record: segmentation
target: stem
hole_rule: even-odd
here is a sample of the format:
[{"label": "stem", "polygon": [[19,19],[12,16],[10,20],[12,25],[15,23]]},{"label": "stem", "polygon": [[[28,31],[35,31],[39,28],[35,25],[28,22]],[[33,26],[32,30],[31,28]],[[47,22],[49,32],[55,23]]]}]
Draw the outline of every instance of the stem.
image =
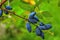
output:
[{"label": "stem", "polygon": [[[25,18],[21,16],[17,15],[14,13],[14,15],[20,18],[24,19],[29,22],[31,23],[29,20],[30,19]],[[36,25],[32,23],[33,24],[33,25],[37,27],[39,25]]]},{"label": "stem", "polygon": [[25,18],[14,13],[14,15],[18,17],[26,20],[27,21],[29,20]]},{"label": "stem", "polygon": [[27,20],[29,20],[25,18],[16,14],[15,12],[12,12],[6,9],[0,8],[4,11],[8,11],[6,12],[12,13],[16,16],[23,19]]},{"label": "stem", "polygon": [[[26,18],[18,15],[14,12],[12,12],[6,9],[0,8],[4,11],[8,11],[8,13],[14,14],[16,16],[20,18],[25,19],[25,21],[27,21],[31,23],[29,20],[29,19]],[[39,25],[36,25],[32,23],[33,25],[37,27]]]},{"label": "stem", "polygon": [[2,0],[1,4],[0,2],[0,8],[4,3],[8,0]]}]

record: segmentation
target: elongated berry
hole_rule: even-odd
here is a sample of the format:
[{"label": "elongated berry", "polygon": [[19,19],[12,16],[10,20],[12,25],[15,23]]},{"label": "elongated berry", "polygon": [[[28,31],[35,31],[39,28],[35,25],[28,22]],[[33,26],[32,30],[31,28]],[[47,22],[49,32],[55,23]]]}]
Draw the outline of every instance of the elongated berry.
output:
[{"label": "elongated berry", "polygon": [[45,24],[41,22],[40,21],[40,25],[38,27],[42,30],[47,30],[51,28],[52,26],[49,24]]},{"label": "elongated berry", "polygon": [[46,25],[42,22],[41,21],[39,25],[41,26],[43,26]]},{"label": "elongated berry", "polygon": [[3,10],[0,10],[0,18],[3,14]]},{"label": "elongated berry", "polygon": [[34,19],[38,21],[39,21],[38,17],[36,16],[34,16]]},{"label": "elongated berry", "polygon": [[45,26],[47,30],[53,27],[52,26],[51,24],[50,24],[46,24]]},{"label": "elongated berry", "polygon": [[42,30],[46,30],[48,29],[44,26],[40,26],[38,27]]},{"label": "elongated berry", "polygon": [[8,6],[4,7],[8,10],[12,10],[12,7]]},{"label": "elongated berry", "polygon": [[36,28],[36,34],[37,36],[41,36],[42,39],[44,39],[44,33],[38,28]]},{"label": "elongated berry", "polygon": [[29,18],[33,18],[35,16],[36,12],[31,12],[29,16]]},{"label": "elongated berry", "polygon": [[26,27],[29,32],[31,32],[31,26],[29,22],[27,24],[26,22]]},{"label": "elongated berry", "polygon": [[29,19],[29,22],[33,23],[37,23],[37,20],[33,19]]}]

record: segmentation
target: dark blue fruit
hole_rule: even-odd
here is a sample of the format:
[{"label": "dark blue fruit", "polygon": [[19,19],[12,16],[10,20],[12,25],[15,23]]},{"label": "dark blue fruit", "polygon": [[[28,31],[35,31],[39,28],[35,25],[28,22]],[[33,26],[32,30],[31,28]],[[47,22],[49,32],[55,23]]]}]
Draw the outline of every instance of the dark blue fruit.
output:
[{"label": "dark blue fruit", "polygon": [[51,28],[52,26],[50,24],[46,24],[46,25],[41,22],[40,21],[40,26],[37,26],[42,30],[47,30]]},{"label": "dark blue fruit", "polygon": [[39,21],[38,17],[36,16],[34,16],[34,19],[38,21]]},{"label": "dark blue fruit", "polygon": [[41,30],[38,28],[36,28],[36,33],[39,37],[41,33]]},{"label": "dark blue fruit", "polygon": [[29,19],[29,22],[33,23],[37,23],[37,20],[33,19]]},{"label": "dark blue fruit", "polygon": [[29,16],[29,18],[33,18],[35,16],[36,12],[31,12]]},{"label": "dark blue fruit", "polygon": [[42,30],[46,30],[48,29],[44,26],[40,26],[37,28],[40,28]]},{"label": "dark blue fruit", "polygon": [[0,18],[3,14],[3,10],[0,10]]},{"label": "dark blue fruit", "polygon": [[29,16],[29,22],[34,23],[36,23],[40,20],[36,17],[38,16],[35,16],[36,12],[31,12]]},{"label": "dark blue fruit", "polygon": [[42,22],[41,21],[39,25],[41,26],[44,26],[44,23]]},{"label": "dark blue fruit", "polygon": [[37,36],[41,36],[43,40],[44,38],[44,33],[38,28],[36,28],[36,34]]},{"label": "dark blue fruit", "polygon": [[9,6],[4,7],[8,10],[12,10],[13,9]]},{"label": "dark blue fruit", "polygon": [[28,30],[30,33],[31,31],[31,26],[29,22],[26,24],[27,31]]},{"label": "dark blue fruit", "polygon": [[47,30],[53,27],[52,26],[51,24],[50,24],[46,24],[45,26]]}]

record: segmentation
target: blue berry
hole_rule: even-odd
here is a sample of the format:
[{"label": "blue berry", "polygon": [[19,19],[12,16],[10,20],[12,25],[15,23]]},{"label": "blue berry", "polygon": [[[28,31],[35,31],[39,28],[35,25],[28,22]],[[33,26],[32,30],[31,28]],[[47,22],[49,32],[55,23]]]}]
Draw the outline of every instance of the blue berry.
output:
[{"label": "blue berry", "polygon": [[53,27],[52,26],[51,24],[50,24],[46,24],[45,26],[47,30]]},{"label": "blue berry", "polygon": [[35,16],[36,12],[32,12],[31,14],[30,12],[29,18],[33,18]]},{"label": "blue berry", "polygon": [[36,17],[38,16],[35,16],[36,12],[31,12],[29,18],[29,22],[34,23],[36,23],[40,20]]},{"label": "blue berry", "polygon": [[37,36],[41,36],[43,40],[44,38],[44,34],[37,26],[36,30],[36,34]]},{"label": "blue berry", "polygon": [[44,26],[40,26],[37,28],[40,28],[42,30],[46,30],[48,29]]},{"label": "blue berry", "polygon": [[41,21],[38,27],[42,30],[46,30],[45,24],[42,22]]},{"label": "blue berry", "polygon": [[29,19],[29,22],[33,23],[37,23],[37,20],[33,19]]},{"label": "blue berry", "polygon": [[31,26],[29,22],[26,24],[27,31],[28,30],[30,33],[31,31]]},{"label": "blue berry", "polygon": [[49,24],[44,24],[41,22],[40,21],[40,26],[37,26],[42,30],[47,30],[51,28],[52,26]]},{"label": "blue berry", "polygon": [[43,40],[44,38],[44,34],[43,31],[40,35]]},{"label": "blue berry", "polygon": [[7,11],[8,10],[12,10],[12,9],[10,6],[6,6]]},{"label": "blue berry", "polygon": [[42,22],[41,21],[39,25],[41,26],[44,26],[44,23]]},{"label": "blue berry", "polygon": [[39,37],[40,35],[41,31],[40,33],[41,30],[38,28],[36,28],[36,33]]},{"label": "blue berry", "polygon": [[3,10],[0,10],[0,18],[3,14]]},{"label": "blue berry", "polygon": [[34,16],[34,19],[38,21],[40,20],[36,17],[38,16]]}]

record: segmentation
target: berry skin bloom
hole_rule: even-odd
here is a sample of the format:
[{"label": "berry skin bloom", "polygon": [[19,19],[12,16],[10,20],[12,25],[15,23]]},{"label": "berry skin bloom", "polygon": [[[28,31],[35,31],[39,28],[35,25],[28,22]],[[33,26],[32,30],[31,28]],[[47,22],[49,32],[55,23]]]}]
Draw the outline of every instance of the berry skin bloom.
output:
[{"label": "berry skin bloom", "polygon": [[33,19],[29,19],[29,22],[34,23],[32,24],[37,23],[37,20]]},{"label": "berry skin bloom", "polygon": [[36,30],[36,34],[37,36],[41,36],[42,39],[44,39],[44,32],[43,34],[42,30],[39,30],[41,29],[37,27]]},{"label": "berry skin bloom", "polygon": [[47,30],[51,28],[52,28],[51,24],[45,24],[41,22],[40,23],[38,27],[42,30]]},{"label": "berry skin bloom", "polygon": [[39,28],[42,30],[46,30],[45,24],[42,22],[41,21],[38,27]]},{"label": "berry skin bloom", "polygon": [[35,14],[36,16],[36,12],[31,12],[29,16],[29,18],[32,18],[30,19],[34,18]]},{"label": "berry skin bloom", "polygon": [[50,24],[46,24],[45,26],[47,30],[53,27],[52,26],[51,24]]},{"label": "berry skin bloom", "polygon": [[13,9],[9,6],[4,7],[8,10],[12,10]]},{"label": "berry skin bloom", "polygon": [[0,10],[0,18],[3,14],[3,10]]},{"label": "berry skin bloom", "polygon": [[30,32],[31,32],[31,26],[29,22],[27,22],[26,25],[27,30]]},{"label": "berry skin bloom", "polygon": [[38,17],[36,16],[34,16],[34,19],[38,21],[39,21]]},{"label": "berry skin bloom", "polygon": [[44,26],[37,26],[42,30],[46,30],[48,29]]},{"label": "berry skin bloom", "polygon": [[37,12],[31,12],[29,16],[29,22],[33,23],[37,23],[39,20],[37,17],[36,15],[35,17],[36,13]]},{"label": "berry skin bloom", "polygon": [[46,25],[42,22],[41,21],[39,25],[41,26],[43,26]]}]

